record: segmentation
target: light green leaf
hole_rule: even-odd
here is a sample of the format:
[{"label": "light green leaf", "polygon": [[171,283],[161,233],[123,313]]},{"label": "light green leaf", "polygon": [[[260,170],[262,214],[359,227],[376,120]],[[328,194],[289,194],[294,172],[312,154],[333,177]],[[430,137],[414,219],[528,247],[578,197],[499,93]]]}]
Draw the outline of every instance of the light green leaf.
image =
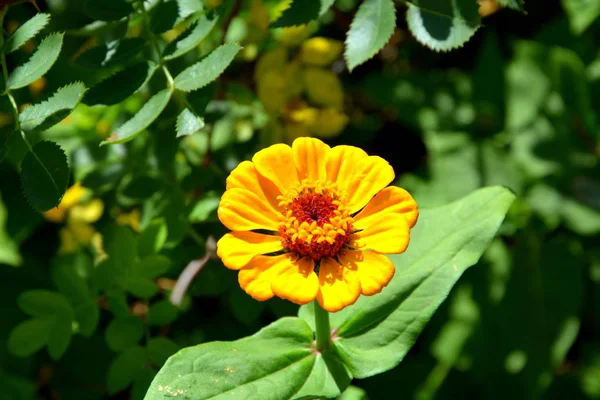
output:
[{"label": "light green leaf", "polygon": [[354,386],[350,385],[337,399],[338,400],[368,400],[368,398],[367,394],[364,389]]},{"label": "light green leaf", "polygon": [[148,62],[142,62],[133,65],[98,83],[86,92],[82,102],[88,105],[112,105],[120,103],[132,95],[151,78],[157,68],[156,64]]},{"label": "light green leaf", "polygon": [[8,234],[5,229],[7,217],[7,213],[6,208],[0,196],[0,264],[5,264],[16,267],[21,265],[22,261],[17,244],[14,241]]},{"label": "light green leaf", "polygon": [[179,14],[181,19],[186,18],[191,15],[204,9],[203,4],[203,0],[176,0],[178,4],[179,8]]},{"label": "light green leaf", "polygon": [[225,396],[229,398],[248,398],[254,394],[268,394],[269,398],[282,400],[287,399],[323,397],[335,397],[348,386],[350,379],[337,359],[328,354],[324,357],[311,349],[313,345],[313,332],[306,323],[297,318],[282,318],[252,336],[232,342],[212,342],[184,349],[169,358],[152,383],[144,400],[164,400],[176,394],[198,400],[219,398]]},{"label": "light green leaf", "polygon": [[284,10],[282,14],[271,26],[274,28],[278,28],[303,25],[317,18],[320,14],[322,7],[322,0],[293,0],[289,7]]},{"label": "light green leaf", "polygon": [[218,20],[218,15],[209,15],[203,14],[198,19],[193,26],[166,47],[163,54],[164,60],[170,60],[181,56],[193,49],[207,36],[216,24]]},{"label": "light green leaf", "polygon": [[162,276],[171,266],[171,261],[168,257],[154,254],[144,258],[135,266],[134,270],[134,274],[137,276],[149,279],[153,279]]},{"label": "light green leaf", "polygon": [[583,33],[600,15],[600,0],[562,0],[562,4],[568,17],[571,30],[574,34],[579,35]]},{"label": "light green leaf", "polygon": [[181,348],[176,343],[169,339],[164,337],[157,337],[149,340],[147,346],[148,358],[154,365],[161,368],[168,358],[177,352]]},{"label": "light green leaf", "polygon": [[103,145],[127,142],[131,140],[138,134],[149,126],[157,118],[167,105],[171,97],[172,91],[169,89],[165,89],[153,95],[144,105],[131,119],[116,129],[112,136],[101,143]]},{"label": "light green leaf", "polygon": [[144,49],[147,42],[140,38],[122,38],[122,39],[111,41],[107,43],[93,47],[79,55],[75,61],[77,65],[89,68],[106,68],[115,65],[125,63],[133,58]]},{"label": "light green leaf", "polygon": [[46,290],[30,290],[21,294],[17,300],[18,306],[26,313],[34,317],[44,317],[58,315],[64,316],[66,318],[73,318],[73,309],[67,300],[62,294]]},{"label": "light green leaf", "polygon": [[[332,327],[336,329],[339,338],[335,343],[335,350],[355,377],[363,378],[386,371],[396,366],[404,357],[435,311],[444,300],[452,287],[467,268],[476,263],[496,233],[515,197],[509,190],[499,187],[482,188],[449,205],[422,211],[417,224],[411,232],[411,244],[404,254],[390,257],[396,266],[396,273],[390,284],[380,294],[370,297],[362,297],[352,306],[332,315]],[[313,312],[311,305],[301,307],[300,316],[310,322]]]},{"label": "light green leaf", "polygon": [[42,141],[33,146],[32,150],[24,157],[21,168],[21,185],[25,196],[32,207],[38,211],[43,212],[57,206],[66,190],[69,179],[69,169],[66,156],[60,147],[53,142],[47,141]]},{"label": "light green leaf", "polygon": [[18,67],[13,70],[8,77],[6,84],[7,89],[17,89],[28,85],[42,76],[50,69],[57,59],[62,47],[63,33],[54,33],[49,35],[42,41],[33,55],[25,64]]},{"label": "light green leaf", "polygon": [[186,136],[193,134],[204,128],[205,124],[203,118],[196,116],[193,112],[186,108],[179,115],[176,123],[177,137]]},{"label": "light green leaf", "polygon": [[109,394],[114,394],[126,388],[132,383],[139,373],[143,371],[146,360],[146,354],[145,349],[139,346],[135,346],[124,351],[116,358],[112,362],[109,367],[107,377],[107,385]]},{"label": "light green leaf", "polygon": [[142,232],[139,238],[138,247],[138,255],[141,257],[149,256],[158,252],[162,249],[166,241],[168,234],[168,229],[165,220],[161,218],[153,220]]},{"label": "light green leaf", "polygon": [[175,87],[180,90],[187,92],[199,89],[209,84],[220,76],[233,60],[235,55],[243,48],[236,44],[225,44],[220,46],[212,52],[205,58],[201,61],[187,68],[178,75],[174,81]]},{"label": "light green leaf", "polygon": [[17,325],[10,333],[8,341],[8,348],[11,353],[20,357],[26,357],[31,355],[43,348],[46,344],[52,328],[53,319],[47,317],[45,318],[38,318],[30,319]]},{"label": "light green leaf", "polygon": [[524,9],[523,10],[524,1],[522,0],[497,0],[498,4],[499,4],[504,7],[508,7],[519,11],[523,11]]},{"label": "light green leaf", "polygon": [[194,205],[190,214],[189,218],[190,222],[194,223],[198,223],[207,221],[212,215],[216,215],[216,211],[218,207],[220,201],[220,197],[215,191],[210,191],[202,195],[202,196]]},{"label": "light green leaf", "polygon": [[347,34],[345,51],[344,56],[350,71],[371,58],[383,48],[390,38],[394,31],[396,24],[396,15],[395,6],[392,0],[365,0],[360,6],[352,21],[350,29]]},{"label": "light green leaf", "polygon": [[448,51],[460,47],[470,39],[480,26],[480,21],[477,2],[466,0],[458,0],[454,2],[449,2],[445,0],[418,0],[410,4],[407,13],[407,21],[410,30],[418,41],[433,50],[438,51]]},{"label": "light green leaf", "polygon": [[76,82],[59,89],[52,97],[42,103],[31,105],[24,109],[19,116],[21,127],[26,133],[37,132],[43,131],[53,126],[61,121],[69,115],[80,101],[86,89],[82,83]]},{"label": "light green leaf", "polygon": [[114,351],[121,351],[131,347],[136,346],[143,336],[144,332],[144,325],[141,319],[132,316],[125,318],[116,318],[111,321],[106,329],[105,338],[109,348]]},{"label": "light green leaf", "polygon": [[115,21],[126,17],[134,11],[133,6],[124,0],[104,0],[100,1],[96,0],[84,0],[83,7],[83,12],[94,20],[107,21]]},{"label": "light green leaf", "polygon": [[18,49],[29,40],[36,36],[48,23],[50,19],[50,15],[46,13],[39,13],[27,21],[16,30],[6,41],[1,51],[7,54]]}]

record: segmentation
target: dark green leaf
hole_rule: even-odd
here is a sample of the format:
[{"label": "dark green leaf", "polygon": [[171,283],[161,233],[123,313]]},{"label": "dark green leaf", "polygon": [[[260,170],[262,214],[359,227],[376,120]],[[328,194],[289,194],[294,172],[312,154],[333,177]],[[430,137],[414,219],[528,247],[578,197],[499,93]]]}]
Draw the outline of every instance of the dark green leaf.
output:
[{"label": "dark green leaf", "polygon": [[164,219],[155,219],[141,233],[138,244],[138,256],[143,257],[148,256],[159,252],[163,247],[166,241],[168,235],[168,231],[166,223]]},{"label": "dark green leaf", "polygon": [[154,365],[158,367],[162,367],[166,360],[174,354],[180,349],[180,346],[171,340],[167,338],[161,337],[157,337],[149,340],[147,346],[148,358]]},{"label": "dark green leaf", "polygon": [[171,263],[170,259],[164,256],[160,255],[151,255],[144,258],[135,266],[134,273],[136,276],[143,277],[149,279],[153,279],[162,276],[165,272],[169,270]]},{"label": "dark green leaf", "polygon": [[132,5],[124,0],[104,0],[100,1],[96,0],[84,0],[83,9],[86,14],[93,19],[103,21],[115,21],[126,17],[134,11]]},{"label": "dark green leaf", "polygon": [[15,31],[6,41],[2,50],[5,53],[9,53],[15,51],[28,41],[37,35],[48,23],[50,19],[50,15],[46,13],[37,13],[35,16],[28,20]]},{"label": "dark green leaf", "polygon": [[209,84],[220,76],[233,60],[235,55],[243,48],[236,44],[225,44],[217,48],[201,61],[189,67],[183,71],[175,78],[174,82],[177,89],[188,92],[199,89]]},{"label": "dark green leaf", "polygon": [[108,347],[114,351],[121,351],[131,347],[136,346],[143,336],[144,332],[144,325],[141,319],[132,316],[127,318],[114,318],[109,324],[106,330],[105,336]]},{"label": "dark green leaf", "polygon": [[53,360],[57,360],[64,354],[68,347],[71,340],[73,319],[71,318],[66,318],[62,316],[55,316],[48,338],[48,352]]},{"label": "dark green leaf", "polygon": [[176,307],[167,300],[161,300],[151,305],[148,312],[148,324],[152,326],[160,326],[169,324],[175,321],[178,315],[179,311],[177,307]]},{"label": "dark green leaf", "polygon": [[112,41],[105,44],[93,47],[80,55],[75,61],[76,64],[88,68],[105,68],[127,62],[134,58],[146,46],[146,41],[140,38],[124,38]]},{"label": "dark green leaf", "polygon": [[176,1],[166,1],[162,2],[159,2],[152,10],[150,14],[150,27],[154,34],[161,34],[173,28],[178,20],[179,14],[179,8]]},{"label": "dark green leaf", "polygon": [[142,62],[133,65],[100,82],[88,90],[82,101],[88,105],[112,105],[120,103],[136,92],[143,84],[149,80],[157,68],[155,64],[146,62]]},{"label": "dark green leaf", "polygon": [[54,318],[48,317],[46,318],[38,318],[30,319],[17,325],[10,333],[8,341],[8,348],[11,353],[17,356],[24,357],[30,356],[45,346],[48,340],[51,330]]},{"label": "dark green leaf", "polygon": [[28,85],[42,76],[50,69],[57,59],[62,47],[63,33],[54,33],[49,35],[41,42],[33,56],[24,64],[14,69],[9,75],[6,84],[6,89],[17,89]]},{"label": "dark green leaf", "polygon": [[321,0],[293,0],[290,6],[284,10],[282,14],[271,26],[275,28],[303,25],[317,18],[320,14],[322,6],[321,4]]},{"label": "dark green leaf", "polygon": [[73,313],[72,307],[67,300],[62,294],[45,290],[30,290],[23,293],[19,296],[17,301],[20,308],[26,313],[34,317],[43,317],[59,315],[72,319]]},{"label": "dark green leaf", "polygon": [[124,289],[131,294],[136,297],[144,299],[152,297],[158,293],[158,288],[154,282],[150,279],[138,276],[130,276],[123,279],[121,283]]},{"label": "dark green leaf", "polygon": [[20,265],[22,261],[17,244],[13,240],[6,231],[6,225],[7,213],[6,208],[0,196],[0,264],[7,264],[15,267]]},{"label": "dark green leaf", "polygon": [[185,54],[196,47],[210,32],[216,24],[218,20],[218,15],[214,14],[208,14],[210,15],[203,14],[198,19],[194,24],[194,25],[166,47],[163,53],[164,59],[169,60],[179,57]]},{"label": "dark green leaf", "polygon": [[186,108],[179,115],[176,123],[177,137],[185,136],[193,134],[204,128],[205,124],[203,118],[196,116],[193,112]]},{"label": "dark green leaf", "polygon": [[146,362],[146,354],[145,349],[139,346],[135,346],[128,349],[119,354],[113,361],[109,367],[107,378],[108,393],[112,395],[127,388],[142,371]]}]

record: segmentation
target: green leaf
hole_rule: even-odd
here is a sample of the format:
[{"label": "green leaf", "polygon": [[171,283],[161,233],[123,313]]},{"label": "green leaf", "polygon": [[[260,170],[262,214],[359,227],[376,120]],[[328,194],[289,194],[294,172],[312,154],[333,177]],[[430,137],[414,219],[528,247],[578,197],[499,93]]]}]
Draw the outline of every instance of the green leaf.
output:
[{"label": "green leaf", "polygon": [[122,38],[122,39],[111,41],[105,44],[93,47],[81,54],[75,61],[76,64],[88,68],[105,68],[127,62],[134,58],[137,54],[141,52],[146,45],[146,41],[140,38]]},{"label": "green leaf", "polygon": [[144,332],[144,325],[141,319],[132,316],[125,318],[116,318],[111,321],[106,329],[105,338],[109,348],[114,351],[121,351],[131,347],[136,346],[143,336]]},{"label": "green leaf", "polygon": [[203,14],[198,19],[193,26],[172,42],[167,45],[163,53],[163,58],[166,60],[170,60],[181,56],[185,54],[196,47],[200,42],[206,38],[218,21],[218,15],[214,14]]},{"label": "green leaf", "polygon": [[46,290],[30,290],[21,294],[17,300],[18,306],[26,313],[34,317],[44,317],[58,315],[64,316],[66,318],[72,318],[73,314],[73,311],[71,306],[67,300],[62,294]]},{"label": "green leaf", "polygon": [[147,323],[152,326],[161,326],[169,324],[176,320],[179,312],[179,309],[172,304],[167,300],[161,300],[151,305],[148,312],[148,316]]},{"label": "green leaf", "polygon": [[6,84],[6,89],[17,89],[28,85],[42,76],[50,69],[57,59],[62,47],[63,33],[54,33],[49,35],[42,41],[33,55],[25,64],[14,69],[9,75]]},{"label": "green leaf", "polygon": [[164,219],[155,219],[143,230],[139,238],[138,247],[138,256],[143,257],[148,256],[159,252],[163,247],[166,241],[168,234],[168,229]]},{"label": "green leaf", "polygon": [[600,1],[596,0],[562,0],[562,5],[566,12],[571,30],[574,34],[579,35],[583,33],[600,15]]},{"label": "green leaf", "polygon": [[86,89],[82,83],[77,82],[61,88],[51,97],[42,103],[31,105],[24,109],[19,115],[19,119],[22,129],[27,133],[43,131],[53,126],[61,121],[69,115],[80,101]]},{"label": "green leaf", "polygon": [[368,400],[368,398],[367,394],[364,389],[354,386],[350,385],[337,399],[338,400]]},{"label": "green leaf", "polygon": [[21,168],[21,184],[24,195],[32,207],[38,211],[43,212],[57,206],[66,190],[69,179],[69,168],[65,154],[59,146],[53,142],[47,141],[42,141],[33,146],[32,151],[28,152],[23,160]]},{"label": "green leaf", "polygon": [[189,218],[190,222],[194,223],[198,223],[207,221],[211,216],[216,215],[216,211],[218,207],[220,201],[220,197],[217,193],[213,191],[209,191],[202,195],[202,196],[194,205],[190,214]]},{"label": "green leaf", "polygon": [[73,319],[58,315],[54,317],[51,329],[49,333],[47,345],[48,347],[48,352],[53,360],[58,360],[66,351],[71,340],[72,334],[72,327]]},{"label": "green leaf", "polygon": [[116,358],[111,363],[108,370],[107,379],[108,392],[112,395],[128,387],[143,369],[146,362],[146,354],[145,349],[139,346],[135,346],[124,351]]},{"label": "green leaf", "polygon": [[152,383],[144,400],[162,400],[178,395],[198,400],[222,398],[248,398],[254,394],[267,394],[270,399],[287,399],[325,397],[335,397],[349,385],[350,378],[337,359],[330,354],[323,355],[312,350],[313,342],[313,332],[307,324],[298,318],[282,318],[252,336],[232,342],[212,342],[184,349],[169,358]]},{"label": "green leaf", "polygon": [[6,54],[10,53],[18,49],[29,40],[39,33],[48,23],[50,19],[50,15],[46,13],[38,13],[18,28],[6,41],[1,51]]},{"label": "green leaf", "polygon": [[321,4],[321,0],[293,0],[290,6],[282,12],[282,15],[270,26],[274,28],[278,28],[302,25],[307,23],[317,18],[320,14],[322,6]]},{"label": "green leaf", "polygon": [[117,281],[131,275],[131,271],[136,262],[137,244],[136,237],[130,228],[122,226],[113,226],[103,232],[105,251],[108,256],[106,260],[96,267],[93,282],[101,289],[108,289]]},{"label": "green leaf", "polygon": [[194,13],[202,11],[204,8],[203,4],[203,0],[176,0],[178,4],[179,8],[179,12],[180,18],[186,18]]},{"label": "green leaf", "polygon": [[0,196],[0,264],[5,264],[16,267],[21,265],[22,259],[19,253],[19,249],[14,240],[10,237],[6,231],[7,210]]},{"label": "green leaf", "polygon": [[107,21],[115,21],[126,17],[130,14],[134,12],[133,6],[124,0],[104,0],[100,1],[96,0],[84,0],[83,7],[83,12],[94,20]]},{"label": "green leaf", "polygon": [[171,266],[171,260],[165,256],[159,255],[151,255],[141,260],[134,268],[134,273],[136,276],[143,277],[149,279],[153,279],[162,276]]},{"label": "green leaf", "polygon": [[524,11],[523,6],[525,1],[521,0],[497,0],[498,4],[504,7],[508,7],[519,11]]},{"label": "green leaf", "polygon": [[164,337],[157,337],[149,340],[147,346],[148,358],[154,365],[161,368],[168,358],[177,352],[181,348],[176,343],[169,339]]},{"label": "green leaf", "polygon": [[[411,244],[404,254],[390,257],[396,266],[396,273],[390,284],[380,294],[370,297],[361,297],[357,302],[332,316],[332,326],[336,331],[339,338],[335,343],[336,352],[342,359],[354,377],[363,378],[386,371],[396,366],[404,357],[435,311],[444,300],[452,287],[467,268],[476,263],[496,233],[515,197],[509,190],[499,187],[482,188],[449,205],[422,211],[417,224],[411,232]],[[300,316],[310,322],[313,311],[310,305],[301,307]]]},{"label": "green leaf", "polygon": [[201,61],[187,68],[178,75],[174,81],[175,87],[180,90],[188,92],[199,89],[209,84],[220,76],[233,60],[235,55],[243,48],[236,44],[224,44],[217,48]]},{"label": "green leaf", "polygon": [[346,49],[344,55],[350,71],[374,56],[375,54],[379,52],[388,41],[393,33],[396,25],[396,13],[394,4],[392,0],[365,0],[360,6],[352,22],[346,38]]},{"label": "green leaf", "polygon": [[131,140],[138,134],[149,126],[157,118],[167,105],[171,97],[172,91],[169,89],[165,89],[152,96],[144,105],[133,117],[118,128],[116,130],[111,137],[100,143],[103,145],[127,142]]},{"label": "green leaf", "polygon": [[179,16],[179,9],[178,4],[174,1],[165,1],[157,4],[150,12],[150,28],[154,34],[161,34],[174,28]]},{"label": "green leaf", "polygon": [[205,127],[204,119],[194,114],[193,112],[186,108],[179,115],[176,122],[177,137],[186,136],[193,134]]},{"label": "green leaf", "polygon": [[132,95],[151,78],[157,68],[155,64],[147,62],[142,62],[133,65],[98,83],[86,92],[82,102],[87,105],[112,105],[120,103]]},{"label": "green leaf", "polygon": [[20,357],[26,357],[35,353],[44,347],[48,340],[53,323],[52,318],[34,318],[21,323],[14,328],[10,333],[8,341],[8,348],[11,353]]},{"label": "green leaf", "polygon": [[407,13],[408,27],[417,40],[424,45],[435,51],[448,51],[460,47],[470,39],[480,26],[480,21],[477,2],[466,0],[458,0],[454,2],[448,2],[444,0],[418,0],[410,4]]},{"label": "green leaf", "polygon": [[134,296],[139,298],[146,299],[152,297],[158,293],[158,288],[154,282],[150,279],[142,277],[136,276],[131,276],[123,279],[121,283],[122,283],[123,288]]}]

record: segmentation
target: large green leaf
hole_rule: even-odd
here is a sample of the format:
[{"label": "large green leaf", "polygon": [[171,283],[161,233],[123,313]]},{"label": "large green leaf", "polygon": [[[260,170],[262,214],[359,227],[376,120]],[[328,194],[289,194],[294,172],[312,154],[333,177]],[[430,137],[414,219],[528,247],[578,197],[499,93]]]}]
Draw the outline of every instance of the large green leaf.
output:
[{"label": "large green leaf", "polygon": [[33,208],[41,212],[46,211],[57,206],[66,190],[69,179],[69,168],[66,156],[63,151],[56,143],[49,141],[43,141],[33,146],[32,151],[28,152],[22,162],[21,177],[21,183],[24,195]]},{"label": "large green leaf", "polygon": [[562,5],[565,10],[569,20],[570,27],[573,33],[579,35],[585,31],[600,15],[600,0],[562,0]]},{"label": "large green leaf", "polygon": [[379,52],[388,41],[393,33],[396,25],[396,15],[395,6],[392,0],[365,0],[360,6],[352,22],[350,29],[347,34],[346,42],[346,49],[344,55],[350,72],[357,66],[365,62]]},{"label": "large green leaf", "polygon": [[123,143],[131,140],[138,134],[149,126],[160,114],[166,106],[170,99],[172,93],[171,89],[164,89],[153,96],[144,105],[133,117],[118,128],[116,130],[110,138],[102,142],[102,144],[106,144]]},{"label": "large green leaf", "polygon": [[178,20],[179,16],[179,9],[178,4],[174,1],[163,1],[165,2],[160,2],[150,11],[150,28],[154,34],[161,34],[173,28]]},{"label": "large green leaf", "polygon": [[225,44],[220,46],[212,52],[205,58],[201,61],[189,67],[180,73],[174,80],[175,87],[180,90],[188,92],[199,89],[209,84],[220,76],[233,60],[235,55],[243,48],[236,44]]},{"label": "large green leaf", "polygon": [[83,11],[90,17],[96,20],[105,21],[115,21],[126,17],[134,11],[131,4],[124,0],[104,0],[100,1],[96,0],[84,0],[83,5]]},{"label": "large green leaf", "polygon": [[55,62],[61,50],[63,39],[63,33],[53,33],[48,36],[42,41],[34,54],[25,64],[14,69],[10,74],[6,82],[7,89],[17,89],[28,85],[42,76],[50,69]]},{"label": "large green leaf", "polygon": [[111,41],[105,44],[96,46],[84,52],[76,59],[75,64],[90,68],[103,68],[127,62],[141,52],[147,43],[142,38],[122,38],[122,39]]},{"label": "large green leaf", "polygon": [[156,64],[145,62],[141,62],[131,66],[100,82],[87,91],[82,101],[85,105],[112,105],[120,103],[136,92],[144,83],[148,81],[157,69]]},{"label": "large green leaf", "polygon": [[216,24],[218,20],[218,15],[214,14],[206,15],[208,14],[203,14],[198,19],[194,24],[194,25],[166,47],[163,54],[164,59],[169,60],[179,57],[185,54],[196,47],[210,32]]},{"label": "large green leaf", "polygon": [[444,0],[415,0],[409,6],[407,13],[407,20],[409,28],[417,40],[431,49],[437,51],[447,51],[460,47],[469,40],[480,26],[480,21],[477,2],[469,0],[458,0],[451,2]]},{"label": "large green leaf", "polygon": [[179,115],[177,119],[176,124],[177,137],[185,136],[193,134],[197,132],[205,126],[204,119],[194,114],[193,112],[186,108]]},{"label": "large green leaf", "polygon": [[78,82],[61,88],[51,97],[47,100],[39,104],[32,105],[24,109],[19,116],[21,127],[26,133],[43,131],[53,126],[61,121],[69,115],[80,101],[86,89],[82,83]]},{"label": "large green leaf", "polygon": [[21,26],[6,40],[2,51],[5,53],[9,53],[15,51],[41,31],[48,23],[50,19],[50,15],[45,13],[39,13],[27,21]]},{"label": "large green leaf", "polygon": [[22,261],[21,257],[19,253],[18,247],[11,237],[8,234],[5,229],[7,216],[7,211],[5,206],[0,196],[0,264],[5,264],[13,266],[19,266]]},{"label": "large green leaf", "polygon": [[318,18],[322,7],[321,0],[293,0],[289,7],[283,11],[282,15],[272,24],[272,27],[277,28],[295,26],[306,24],[312,20]]},{"label": "large green leaf", "polygon": [[313,350],[313,332],[305,322],[297,318],[282,318],[250,337],[231,342],[213,342],[183,349],[169,358],[152,383],[146,395],[145,400],[160,400],[178,396],[192,398],[196,400],[225,398],[244,399],[267,394],[270,399],[290,399],[337,396],[349,385],[350,378],[337,358],[330,354],[323,355]]},{"label": "large green leaf", "polygon": [[[509,190],[499,187],[489,187],[477,191],[449,205],[422,211],[418,223],[411,232],[411,244],[404,254],[391,257],[397,269],[396,274],[387,288],[380,294],[370,297],[361,297],[356,304],[332,315],[332,324],[339,338],[335,343],[336,353],[343,359],[353,376],[360,378],[371,376],[391,369],[402,360],[435,311],[447,296],[452,287],[467,268],[476,263],[496,233],[515,197]],[[300,316],[312,325],[313,315],[312,305],[301,307]]]}]

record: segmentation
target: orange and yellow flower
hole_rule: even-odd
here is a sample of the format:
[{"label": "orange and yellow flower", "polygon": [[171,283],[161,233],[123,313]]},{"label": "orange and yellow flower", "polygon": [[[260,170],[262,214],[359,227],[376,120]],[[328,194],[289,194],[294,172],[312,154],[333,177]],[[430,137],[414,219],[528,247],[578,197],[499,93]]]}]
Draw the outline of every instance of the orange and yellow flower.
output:
[{"label": "orange and yellow flower", "polygon": [[292,145],[276,144],[256,153],[252,160],[240,163],[230,174],[218,210],[219,219],[230,231],[219,240],[217,253],[227,268],[239,271],[238,279],[241,287],[252,297],[262,301],[276,296],[300,304],[306,304],[316,299],[324,310],[334,312],[354,303],[360,295],[372,295],[380,292],[391,280],[395,270],[393,264],[384,254],[403,253],[408,246],[411,228],[415,225],[418,215],[417,205],[409,193],[399,187],[389,186],[395,176],[392,167],[380,157],[367,155],[363,150],[350,146],[338,146],[331,148],[318,139],[302,137],[295,140]]}]

